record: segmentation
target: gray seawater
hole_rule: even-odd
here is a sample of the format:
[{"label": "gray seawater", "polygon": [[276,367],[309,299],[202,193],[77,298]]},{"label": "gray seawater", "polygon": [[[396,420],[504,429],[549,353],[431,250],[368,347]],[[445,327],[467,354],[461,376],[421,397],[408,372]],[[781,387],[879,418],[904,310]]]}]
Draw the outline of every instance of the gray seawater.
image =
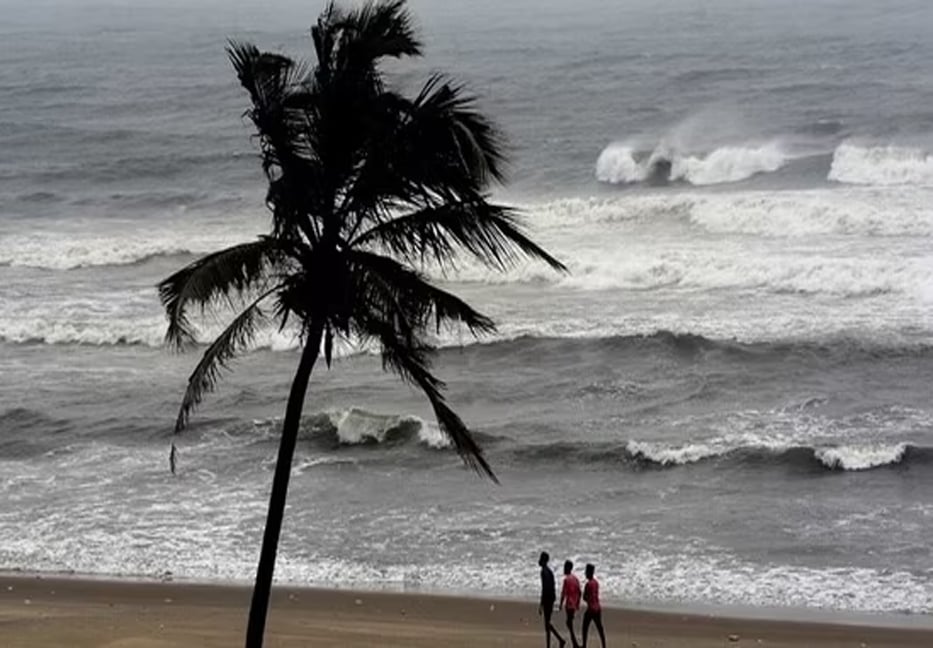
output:
[{"label": "gray seawater", "polygon": [[[512,180],[497,196],[524,209],[534,234],[572,268],[567,277],[527,264],[501,277],[469,264],[448,283],[498,319],[500,335],[477,343],[453,331],[444,338],[437,369],[450,383],[451,400],[479,434],[503,483],[494,487],[461,468],[417,394],[380,372],[378,358],[347,352],[331,371],[315,374],[308,399],[277,575],[280,581],[533,595],[537,551],[598,563],[607,599],[662,604],[708,603],[927,613],[933,608],[933,399],[933,5],[924,1],[679,0],[661,3],[424,0],[412,3],[427,43],[426,59],[388,66],[394,83],[409,88],[438,68],[466,81],[511,138]],[[255,236],[267,227],[261,173],[242,113],[247,104],[223,55],[226,37],[248,38],[265,47],[310,54],[304,28],[320,9],[314,2],[49,2],[4,2],[0,34],[0,568],[248,581],[255,565],[280,420],[296,354],[288,334],[271,335],[232,372],[181,440],[180,474],[167,471],[169,431],[194,355],[175,356],[160,347],[164,326],[153,284],[199,254]]]}]

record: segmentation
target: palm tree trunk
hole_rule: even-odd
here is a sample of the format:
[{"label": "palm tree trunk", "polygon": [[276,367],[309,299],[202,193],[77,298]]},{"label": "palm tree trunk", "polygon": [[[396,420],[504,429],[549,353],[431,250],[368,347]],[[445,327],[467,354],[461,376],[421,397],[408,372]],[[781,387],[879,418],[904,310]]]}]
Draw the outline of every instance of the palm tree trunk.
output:
[{"label": "palm tree trunk", "polygon": [[298,434],[304,399],[312,370],[318,356],[323,332],[323,323],[314,322],[306,342],[291,388],[286,410],[275,469],[266,522],[249,615],[245,648],[258,648],[262,646],[280,533],[284,514],[292,462]]}]

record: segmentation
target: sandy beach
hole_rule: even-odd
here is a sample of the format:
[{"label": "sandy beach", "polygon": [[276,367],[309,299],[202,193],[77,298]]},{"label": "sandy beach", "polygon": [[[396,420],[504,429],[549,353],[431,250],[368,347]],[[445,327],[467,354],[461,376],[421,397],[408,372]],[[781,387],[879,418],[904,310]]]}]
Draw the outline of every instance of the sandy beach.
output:
[{"label": "sandy beach", "polygon": [[[66,646],[77,648],[163,648],[187,646],[233,646],[241,644],[250,589],[238,586],[140,582],[33,576],[0,576],[0,644],[5,648],[40,648]],[[435,595],[339,591],[280,587],[274,591],[267,636],[268,646],[384,646],[388,647],[481,646],[537,647],[544,644],[533,603]],[[607,609],[605,619],[610,646],[692,648],[735,646],[804,647],[916,647],[933,645],[933,630],[822,623],[737,619],[702,615]]]}]

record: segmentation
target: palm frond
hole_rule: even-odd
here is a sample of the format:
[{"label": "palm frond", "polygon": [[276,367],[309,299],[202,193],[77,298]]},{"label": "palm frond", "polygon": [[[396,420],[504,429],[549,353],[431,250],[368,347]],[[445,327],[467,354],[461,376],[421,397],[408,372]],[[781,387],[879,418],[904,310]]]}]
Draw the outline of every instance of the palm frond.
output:
[{"label": "palm frond", "polygon": [[332,0],[325,7],[315,23],[310,30],[317,60],[316,72],[326,81],[331,69],[333,53],[336,44],[335,39],[337,34],[334,26],[343,20],[343,14]]},{"label": "palm frond", "polygon": [[272,293],[274,289],[261,295],[242,311],[208,347],[190,377],[176,420],[174,434],[179,433],[186,427],[192,412],[202,400],[204,394],[213,390],[223,370],[234,357],[251,343],[256,333],[267,321],[265,314],[259,304]]},{"label": "palm frond", "polygon": [[350,244],[356,247],[372,247],[383,248],[416,264],[430,259],[443,268],[451,265],[459,250],[466,251],[483,264],[498,270],[505,270],[515,265],[521,256],[542,261],[557,271],[567,272],[566,266],[535,243],[525,234],[518,214],[507,207],[491,204],[481,197],[467,201],[452,201],[436,206],[431,206],[377,224],[361,234]]},{"label": "palm frond", "polygon": [[469,199],[481,194],[490,183],[504,181],[505,144],[502,137],[490,121],[477,111],[475,97],[435,74],[414,101],[385,90],[370,104],[367,124],[370,131],[362,141],[359,165],[349,179],[342,210],[353,217],[351,230],[355,232],[362,220],[375,221],[384,220],[385,207],[406,207]]},{"label": "palm frond", "polygon": [[374,67],[380,59],[388,57],[397,58],[408,56],[417,56],[421,54],[421,44],[415,36],[412,17],[406,8],[406,0],[381,0],[367,2],[357,9],[348,13],[336,25],[341,31],[341,47],[344,65],[348,68],[357,70]]},{"label": "palm frond", "polygon": [[364,332],[378,340],[382,348],[382,359],[384,368],[390,369],[408,382],[420,388],[428,399],[435,414],[440,429],[450,440],[455,449],[468,467],[498,483],[498,479],[484,455],[483,451],[464,422],[448,405],[443,393],[446,387],[445,383],[430,372],[431,357],[435,351],[433,347],[422,342],[400,339],[395,331],[384,323],[372,322],[362,322]]},{"label": "palm frond", "polygon": [[204,256],[165,279],[158,286],[161,303],[165,309],[169,322],[166,337],[168,343],[179,348],[195,341],[195,334],[188,317],[188,309],[191,304],[204,308],[219,298],[231,299],[235,296],[242,296],[254,289],[258,288],[267,277],[267,270],[282,260],[282,249],[274,238],[263,237],[254,241],[238,245]]},{"label": "palm frond", "polygon": [[[262,135],[275,139],[278,133],[286,134],[284,128],[293,124],[286,117],[290,99],[306,87],[309,71],[306,65],[281,54],[260,51],[254,44],[230,40],[227,46],[228,57],[242,86],[249,94],[254,108],[247,113],[254,122]],[[291,138],[295,137],[296,131],[286,133]]]},{"label": "palm frond", "polygon": [[477,110],[477,98],[467,93],[462,85],[454,84],[443,75],[435,74],[425,84],[417,97],[408,108],[408,121],[410,130],[420,132],[422,137],[434,138],[437,143],[444,145],[437,153],[443,153],[450,163],[459,162],[459,169],[468,170],[480,187],[492,180],[503,182],[505,171],[504,141],[501,134],[487,118]]},{"label": "palm frond", "polygon": [[475,310],[460,298],[429,283],[421,274],[391,258],[366,251],[351,251],[348,256],[357,278],[355,294],[357,308],[367,312],[363,319],[369,319],[374,312],[381,321],[394,323],[393,327],[402,337],[407,339],[432,325],[439,334],[444,324],[457,323],[465,325],[473,336],[495,332],[495,325],[491,319]]}]

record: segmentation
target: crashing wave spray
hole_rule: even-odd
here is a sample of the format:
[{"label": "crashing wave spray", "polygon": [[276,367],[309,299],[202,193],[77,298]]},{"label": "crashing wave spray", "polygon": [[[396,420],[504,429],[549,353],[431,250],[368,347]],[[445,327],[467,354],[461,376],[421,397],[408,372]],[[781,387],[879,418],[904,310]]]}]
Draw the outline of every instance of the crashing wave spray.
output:
[{"label": "crashing wave spray", "polygon": [[694,185],[707,185],[739,182],[758,174],[774,172],[783,167],[788,158],[780,143],[775,141],[760,145],[718,147],[706,154],[688,154],[681,152],[663,141],[649,153],[640,152],[630,145],[623,143],[611,143],[601,153],[596,164],[596,176],[599,181],[614,184],[627,184],[640,183],[659,184],[681,181]]}]

